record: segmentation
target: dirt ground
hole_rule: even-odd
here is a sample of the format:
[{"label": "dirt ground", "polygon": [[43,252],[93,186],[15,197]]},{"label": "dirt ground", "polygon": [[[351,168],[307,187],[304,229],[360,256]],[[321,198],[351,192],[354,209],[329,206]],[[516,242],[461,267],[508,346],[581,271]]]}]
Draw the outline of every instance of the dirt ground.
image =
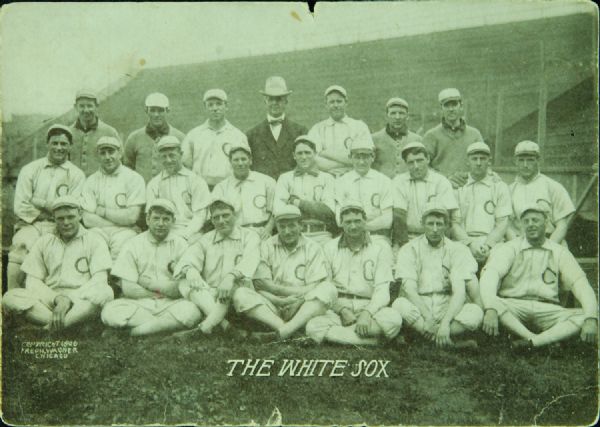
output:
[{"label": "dirt ground", "polygon": [[[39,331],[5,322],[3,337],[2,371],[3,417],[6,423],[26,425],[178,424],[229,425],[265,424],[276,407],[281,412],[283,424],[294,425],[398,425],[590,425],[598,413],[597,349],[575,341],[545,350],[516,355],[509,349],[507,337],[491,341],[479,336],[480,349],[476,351],[439,350],[415,337],[407,336],[407,344],[368,348],[317,345],[301,338],[279,343],[256,343],[240,342],[228,335],[180,338],[165,336],[135,339],[119,333],[107,334],[99,323],[51,337]],[[286,359],[347,361],[348,366],[333,371],[331,363],[320,362],[309,376],[279,375]],[[239,364],[229,377],[234,359],[273,360],[270,370],[263,367],[263,376],[252,375]],[[358,366],[365,367],[361,361],[374,361],[367,371],[355,376]]]}]

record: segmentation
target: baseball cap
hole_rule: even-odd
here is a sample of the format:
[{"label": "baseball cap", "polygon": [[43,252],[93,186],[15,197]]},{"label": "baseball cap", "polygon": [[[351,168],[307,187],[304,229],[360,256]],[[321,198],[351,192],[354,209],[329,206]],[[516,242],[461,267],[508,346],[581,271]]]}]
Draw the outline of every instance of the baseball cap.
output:
[{"label": "baseball cap", "polygon": [[148,107],[152,107],[169,108],[169,101],[166,95],[165,95],[161,93],[151,93],[146,97],[145,102],[145,106]]},{"label": "baseball cap", "polygon": [[446,216],[444,217],[449,217],[448,211],[445,206],[444,206],[437,200],[435,198],[425,204],[422,215],[422,218],[424,218],[428,215],[432,213],[436,213]]},{"label": "baseball cap", "polygon": [[354,139],[350,144],[350,148],[349,146],[350,151],[361,150],[365,150],[374,151],[375,148],[373,143],[369,140],[364,138]]},{"label": "baseball cap", "polygon": [[386,104],[386,109],[387,109],[392,106],[401,106],[407,109],[408,111],[409,107],[408,102],[403,99],[398,97],[393,97],[388,100]]},{"label": "baseball cap", "polygon": [[540,151],[539,145],[532,141],[526,140],[520,142],[516,145],[514,155],[516,156],[524,154],[532,154],[539,155]]},{"label": "baseball cap", "polygon": [[277,76],[268,77],[265,83],[265,89],[258,91],[262,94],[268,96],[285,96],[290,94],[293,92],[290,90],[288,90],[285,80],[281,77]]},{"label": "baseball cap", "polygon": [[209,206],[209,208],[216,203],[219,202],[223,203],[229,206],[235,213],[235,205],[233,201],[228,197],[223,195],[212,195],[211,200]]},{"label": "baseball cap", "polygon": [[519,219],[521,219],[527,212],[531,212],[532,211],[541,213],[546,217],[547,217],[549,212],[548,211],[546,207],[545,207],[540,203],[534,202],[536,203],[531,203],[527,204],[520,214]]},{"label": "baseball cap", "polygon": [[64,134],[66,135],[68,139],[70,144],[72,144],[72,139],[73,137],[71,129],[69,127],[59,124],[55,124],[51,126],[50,126],[47,131],[47,141],[51,136],[59,134]]},{"label": "baseball cap", "polygon": [[92,99],[98,102],[98,98],[96,93],[89,89],[85,88],[77,91],[75,98],[75,102],[77,102],[77,100],[81,98]]},{"label": "baseball cap", "polygon": [[440,91],[440,92],[438,96],[438,100],[441,105],[442,103],[442,105],[448,101],[453,100],[461,100],[462,98],[460,92],[455,88],[447,88]]},{"label": "baseball cap", "polygon": [[410,149],[417,148],[425,149],[426,151],[426,148],[421,142],[417,141],[413,141],[404,146],[401,151],[401,156],[404,161],[407,154],[407,153]]},{"label": "baseball cap", "polygon": [[349,210],[358,210],[362,212],[366,215],[366,213],[362,205],[359,201],[351,199],[345,201],[340,210],[340,215]]},{"label": "baseball cap", "polygon": [[488,145],[481,141],[480,141],[472,143],[468,146],[467,151],[467,155],[475,153],[485,153],[489,155],[492,154]]},{"label": "baseball cap", "polygon": [[210,89],[205,92],[205,93],[203,97],[203,102],[205,102],[209,99],[214,98],[221,100],[225,102],[227,101],[227,95],[224,90],[220,89]]},{"label": "baseball cap", "polygon": [[342,87],[338,85],[333,85],[331,86],[330,86],[325,90],[324,95],[325,97],[332,92],[338,92],[346,98],[347,98],[347,94],[346,90]]},{"label": "baseball cap", "polygon": [[146,211],[149,213],[151,209],[155,207],[159,207],[165,210],[173,215],[176,215],[176,209],[173,203],[169,200],[162,198],[157,198],[147,205]]},{"label": "baseball cap", "polygon": [[63,207],[80,208],[81,206],[77,198],[71,195],[64,195],[66,196],[61,196],[54,200],[54,201],[51,206],[51,211],[54,211],[59,208]]},{"label": "baseball cap", "polygon": [[161,137],[157,144],[157,150],[159,150],[167,148],[176,148],[174,147],[180,148],[181,144],[178,138],[172,135],[166,135],[162,137]]},{"label": "baseball cap", "polygon": [[274,215],[275,220],[286,219],[301,218],[301,212],[296,206],[290,205],[285,205],[275,210]]},{"label": "baseball cap", "polygon": [[228,154],[230,158],[232,156],[231,155],[237,151],[242,150],[244,151],[251,156],[252,154],[251,148],[246,144],[238,142],[231,144]]},{"label": "baseball cap", "polygon": [[99,139],[96,144],[96,147],[99,148],[103,146],[110,146],[116,148],[120,148],[122,147],[121,142],[120,140],[114,137],[108,136],[104,136],[100,138]]}]

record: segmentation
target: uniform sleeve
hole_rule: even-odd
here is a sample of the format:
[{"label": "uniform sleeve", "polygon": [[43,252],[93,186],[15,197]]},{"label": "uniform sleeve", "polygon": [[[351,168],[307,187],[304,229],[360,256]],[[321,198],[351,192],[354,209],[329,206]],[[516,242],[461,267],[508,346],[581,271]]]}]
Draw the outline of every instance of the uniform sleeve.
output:
[{"label": "uniform sleeve", "polygon": [[501,181],[496,183],[496,198],[497,196],[495,215],[496,218],[501,218],[513,215],[512,214],[512,204],[509,190],[507,184]]},{"label": "uniform sleeve", "polygon": [[234,268],[234,270],[242,274],[246,278],[250,278],[254,277],[260,258],[260,238],[258,234],[252,230],[246,230],[247,232],[244,239],[244,247],[242,256],[239,262]]},{"label": "uniform sleeve", "polygon": [[268,241],[263,241],[260,246],[260,260],[254,276],[255,279],[263,279],[267,280],[269,279],[273,279],[271,267],[269,245],[272,244]]},{"label": "uniform sleeve", "polygon": [[408,210],[408,200],[406,192],[406,183],[398,178],[396,178],[392,181],[393,203],[393,207],[399,209]]},{"label": "uniform sleeve", "polygon": [[92,276],[98,272],[109,270],[112,265],[112,261],[107,244],[106,244],[105,240],[89,232],[86,237],[89,239],[90,250],[89,269]]},{"label": "uniform sleeve", "polygon": [[14,205],[14,212],[19,218],[28,223],[31,223],[40,215],[41,211],[36,208],[31,202],[33,195],[33,178],[34,172],[29,164],[20,171],[15,188]]},{"label": "uniform sleeve", "polygon": [[560,284],[562,288],[569,291],[572,289],[572,285],[582,278],[587,280],[587,276],[574,257],[571,252],[563,247],[561,247],[561,252],[559,256],[559,260]]},{"label": "uniform sleeve", "polygon": [[356,135],[355,140],[361,140],[373,146],[373,141],[370,130],[369,129],[367,125],[362,121],[357,121],[357,127],[356,131],[357,131]]},{"label": "uniform sleeve", "polygon": [[448,179],[440,175],[440,180],[437,185],[436,191],[438,200],[447,210],[451,210],[458,209],[458,205],[452,185]]},{"label": "uniform sleeve", "polygon": [[155,176],[157,177],[152,178],[148,184],[146,188],[146,207],[150,206],[153,201],[159,197],[158,185],[159,185],[158,179],[160,179],[159,176]]},{"label": "uniform sleeve", "polygon": [[564,187],[559,183],[555,182],[551,182],[549,186],[550,193],[552,200],[551,199],[553,221],[557,221],[566,217],[574,212],[575,208],[573,203],[568,193]]},{"label": "uniform sleeve", "polygon": [[289,179],[287,174],[281,174],[276,183],[273,208],[275,212],[282,207],[286,205],[288,200],[291,195],[288,189],[289,185]]},{"label": "uniform sleeve", "polygon": [[187,135],[183,140],[181,144],[182,154],[182,162],[187,168],[191,170],[193,166],[193,131],[190,131]]},{"label": "uniform sleeve", "polygon": [[206,251],[203,237],[201,239],[186,249],[177,263],[174,270],[174,276],[176,277],[181,275],[183,271],[187,270],[189,268],[193,268],[199,272],[204,277],[203,271]]},{"label": "uniform sleeve", "polygon": [[[491,251],[485,266],[483,270],[492,269],[498,273],[500,277],[504,277],[510,270],[516,256],[515,251],[510,244],[510,241],[505,243],[501,243],[495,246]],[[480,275],[483,276],[483,271]]]},{"label": "uniform sleeve", "polygon": [[465,226],[465,218],[463,218],[463,209],[466,207],[461,198],[462,197],[462,193],[466,187],[466,185],[455,190],[453,190],[455,199],[458,207],[455,211],[453,215],[453,220],[457,223]]},{"label": "uniform sleeve", "polygon": [[44,253],[46,252],[47,238],[43,237],[38,239],[25,258],[23,263],[21,266],[21,270],[26,274],[43,281],[47,278],[49,274],[44,259]]},{"label": "uniform sleeve", "polygon": [[422,142],[423,144],[429,152],[431,157],[431,161],[430,164],[433,164],[433,160],[436,158],[437,154],[437,140],[434,133],[430,130],[431,131],[427,131],[423,137]]},{"label": "uniform sleeve", "polygon": [[324,150],[324,148],[321,134],[319,124],[317,123],[310,129],[308,133],[308,137],[315,142],[315,146],[317,154]]},{"label": "uniform sleeve", "polygon": [[377,258],[373,294],[369,303],[365,308],[372,316],[380,309],[388,305],[390,299],[389,284],[393,279],[392,271],[393,259],[391,251],[381,249]]},{"label": "uniform sleeve", "polygon": [[397,257],[395,268],[395,279],[411,280],[418,281],[418,277],[417,264],[416,254],[412,244],[409,243],[402,246],[399,251]]},{"label": "uniform sleeve", "polygon": [[94,175],[90,175],[85,181],[83,185],[80,200],[81,206],[83,210],[93,213],[96,211],[97,205],[97,201],[95,192],[93,188],[93,180]]},{"label": "uniform sleeve", "polygon": [[146,195],[145,182],[142,176],[136,172],[132,171],[133,173],[129,183],[129,191],[127,203],[127,207],[137,206],[142,205],[146,203]]},{"label": "uniform sleeve", "polygon": [[276,181],[272,178],[267,176],[265,181],[266,203],[265,207],[266,211],[271,213],[273,212],[275,195],[276,185]]},{"label": "uniform sleeve", "polygon": [[196,213],[201,210],[207,208],[210,203],[210,192],[207,184],[205,180],[194,173],[190,178],[191,183],[192,197],[192,212]]},{"label": "uniform sleeve", "polygon": [[463,282],[474,277],[478,269],[478,265],[471,252],[466,246],[456,241],[453,246],[452,261],[450,277],[452,283]]},{"label": "uniform sleeve", "polygon": [[85,180],[85,174],[80,169],[75,166],[74,168],[70,170],[69,177],[70,175],[69,190],[69,195],[79,198],[81,194]]},{"label": "uniform sleeve", "polygon": [[119,254],[115,262],[111,271],[112,275],[119,277],[125,280],[137,283],[139,278],[139,274],[136,257],[135,249],[132,240],[124,245]]},{"label": "uniform sleeve", "polygon": [[305,269],[305,284],[308,285],[314,284],[320,282],[328,277],[327,268],[326,270],[325,259],[321,247],[317,244],[307,244],[307,257]]},{"label": "uniform sleeve", "polygon": [[333,212],[335,212],[335,180],[332,175],[328,174],[329,173],[324,173],[324,186],[322,198],[321,202],[325,204]]},{"label": "uniform sleeve", "polygon": [[124,149],[123,164],[131,169],[135,170],[136,164],[136,157],[135,142],[133,138],[133,134],[134,133],[130,134],[125,143]]},{"label": "uniform sleeve", "polygon": [[380,209],[383,210],[394,207],[394,200],[391,181],[389,178],[385,177],[380,182]]}]

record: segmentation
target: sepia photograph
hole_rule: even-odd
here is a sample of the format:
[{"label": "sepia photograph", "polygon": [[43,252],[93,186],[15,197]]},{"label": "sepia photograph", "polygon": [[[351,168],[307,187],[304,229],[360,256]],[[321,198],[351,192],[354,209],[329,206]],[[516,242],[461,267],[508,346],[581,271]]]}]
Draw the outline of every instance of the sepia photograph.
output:
[{"label": "sepia photograph", "polygon": [[343,426],[412,425],[588,426],[598,421],[598,6],[587,0],[425,0],[346,2],[234,2],[12,3],[0,7],[0,89],[2,200],[2,287],[0,415],[6,425],[82,426],[143,425]]}]

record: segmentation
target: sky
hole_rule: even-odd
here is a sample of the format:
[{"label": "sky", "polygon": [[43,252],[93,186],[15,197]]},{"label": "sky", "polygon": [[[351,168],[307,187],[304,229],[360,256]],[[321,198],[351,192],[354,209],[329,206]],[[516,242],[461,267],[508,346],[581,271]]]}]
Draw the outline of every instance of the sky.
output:
[{"label": "sky", "polygon": [[9,120],[12,114],[60,114],[72,108],[74,93],[82,87],[100,91],[127,74],[131,75],[144,68],[206,61],[340,44],[465,27],[498,23],[578,12],[595,12],[595,5],[584,0],[532,1],[518,0],[446,0],[442,2],[434,1],[335,3],[317,2],[314,16],[309,12],[306,3],[35,3],[12,3],[0,9],[0,91],[3,120]]}]

